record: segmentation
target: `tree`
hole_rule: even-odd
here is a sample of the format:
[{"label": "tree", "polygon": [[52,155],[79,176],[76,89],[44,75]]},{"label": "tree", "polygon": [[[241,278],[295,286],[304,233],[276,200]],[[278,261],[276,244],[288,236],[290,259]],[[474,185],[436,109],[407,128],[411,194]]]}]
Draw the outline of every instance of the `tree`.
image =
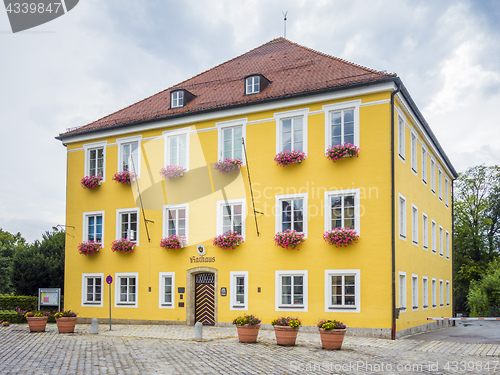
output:
[{"label": "tree", "polygon": [[468,305],[470,309],[470,315],[475,317],[482,316],[496,316],[500,311],[500,261],[496,258],[488,267],[486,274],[482,277],[480,281],[472,280],[470,285],[470,289],[468,295]]},{"label": "tree", "polygon": [[13,259],[15,252],[25,249],[26,245],[26,240],[22,237],[20,233],[15,234],[15,235],[1,229],[0,230],[0,294],[9,294],[15,291],[14,290],[11,279]]},{"label": "tree", "polygon": [[65,232],[46,232],[41,242],[35,240],[34,244],[23,250],[18,251],[14,254],[12,280],[15,290],[18,295],[38,295],[38,288],[42,287],[59,288],[63,289],[64,285],[64,262]]},{"label": "tree", "polygon": [[460,311],[467,311],[468,307],[466,302],[471,280],[479,280],[486,270],[489,263],[495,259],[499,254],[500,226],[500,167],[496,166],[489,167],[482,165],[468,168],[465,173],[460,174],[455,184],[455,192],[454,214],[455,218],[454,229],[454,240],[455,278],[454,282],[455,310]]}]

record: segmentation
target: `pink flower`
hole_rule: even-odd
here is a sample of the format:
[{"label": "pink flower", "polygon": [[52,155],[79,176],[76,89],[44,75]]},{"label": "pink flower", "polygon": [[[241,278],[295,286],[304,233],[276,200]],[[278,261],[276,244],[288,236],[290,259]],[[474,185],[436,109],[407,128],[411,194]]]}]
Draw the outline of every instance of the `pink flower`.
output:
[{"label": "pink flower", "polygon": [[160,174],[165,178],[173,179],[174,178],[183,176],[186,170],[184,167],[175,165],[168,165],[163,168],[160,169]]},{"label": "pink flower", "polygon": [[182,248],[186,246],[186,237],[181,235],[169,235],[168,237],[164,238],[160,241],[160,247],[162,247],[168,250],[171,249],[178,249]]},{"label": "pink flower", "polygon": [[354,229],[345,227],[343,228],[336,228],[332,230],[326,231],[323,235],[324,240],[330,244],[330,245],[334,245],[338,247],[345,247],[354,243],[358,243],[359,236]]},{"label": "pink flower", "polygon": [[103,177],[99,175],[95,176],[85,176],[85,177],[81,179],[81,183],[82,187],[90,189],[92,189],[98,186]]},{"label": "pink flower", "polygon": [[341,145],[330,146],[325,154],[326,157],[334,162],[341,159],[345,157],[359,157],[359,148],[356,146],[349,143],[345,143]]},{"label": "pink flower", "polygon": [[235,231],[229,231],[225,233],[214,238],[213,243],[213,245],[223,249],[235,249],[235,247],[240,245],[240,244],[244,242],[243,238],[240,233],[239,233]]},{"label": "pink flower", "polygon": [[222,173],[228,173],[232,171],[236,171],[241,169],[242,161],[241,159],[237,158],[233,159],[227,158],[225,159],[217,162],[215,166],[216,170]]},{"label": "pink flower", "polygon": [[299,150],[289,151],[288,150],[280,152],[275,156],[274,161],[278,164],[276,165],[286,166],[290,164],[297,163],[301,163],[304,159],[305,161],[306,156],[304,152]]},{"label": "pink flower", "polygon": [[304,238],[305,234],[304,233],[300,233],[295,230],[288,229],[287,231],[281,232],[276,233],[274,238],[275,242],[275,245],[280,246],[284,248],[290,248],[298,250],[298,246],[303,242],[304,242]]}]

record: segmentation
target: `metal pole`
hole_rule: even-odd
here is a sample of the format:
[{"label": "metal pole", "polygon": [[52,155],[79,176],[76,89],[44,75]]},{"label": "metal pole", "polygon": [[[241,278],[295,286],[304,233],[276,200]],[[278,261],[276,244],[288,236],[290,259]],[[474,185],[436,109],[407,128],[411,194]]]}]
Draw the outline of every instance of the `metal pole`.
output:
[{"label": "metal pole", "polygon": [[111,332],[111,283],[107,284],[109,285],[109,328]]}]

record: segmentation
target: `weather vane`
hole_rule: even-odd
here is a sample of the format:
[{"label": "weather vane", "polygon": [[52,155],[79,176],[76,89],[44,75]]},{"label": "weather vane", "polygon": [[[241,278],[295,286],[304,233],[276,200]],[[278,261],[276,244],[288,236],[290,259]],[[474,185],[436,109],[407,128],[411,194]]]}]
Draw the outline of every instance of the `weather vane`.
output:
[{"label": "weather vane", "polygon": [[284,37],[286,40],[286,27],[287,15],[288,11],[284,12],[282,11],[284,18]]}]

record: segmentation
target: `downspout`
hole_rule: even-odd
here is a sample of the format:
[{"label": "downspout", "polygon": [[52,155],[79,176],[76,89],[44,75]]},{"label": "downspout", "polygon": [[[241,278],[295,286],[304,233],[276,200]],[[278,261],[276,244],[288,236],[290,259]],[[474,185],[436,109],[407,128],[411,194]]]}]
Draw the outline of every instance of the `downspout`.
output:
[{"label": "downspout", "polygon": [[391,94],[390,104],[391,106],[391,205],[392,219],[391,217],[392,225],[392,244],[391,242],[392,250],[392,299],[391,303],[392,317],[392,322],[391,339],[396,340],[396,321],[397,317],[396,304],[396,281],[395,258],[396,253],[395,232],[396,234],[395,227],[395,156],[394,158],[395,150],[395,115],[394,111],[395,103],[394,97],[400,90],[400,82],[399,79],[395,81],[396,85],[396,89]]},{"label": "downspout", "polygon": [[[455,268],[454,245],[454,183],[455,179],[452,178],[451,183],[451,210],[452,216],[451,239],[451,250],[450,254],[452,258],[452,278],[451,282],[452,302],[452,316],[456,318],[456,312],[455,297],[454,290],[455,272]],[[453,321],[453,326],[455,326],[455,321]]]}]

